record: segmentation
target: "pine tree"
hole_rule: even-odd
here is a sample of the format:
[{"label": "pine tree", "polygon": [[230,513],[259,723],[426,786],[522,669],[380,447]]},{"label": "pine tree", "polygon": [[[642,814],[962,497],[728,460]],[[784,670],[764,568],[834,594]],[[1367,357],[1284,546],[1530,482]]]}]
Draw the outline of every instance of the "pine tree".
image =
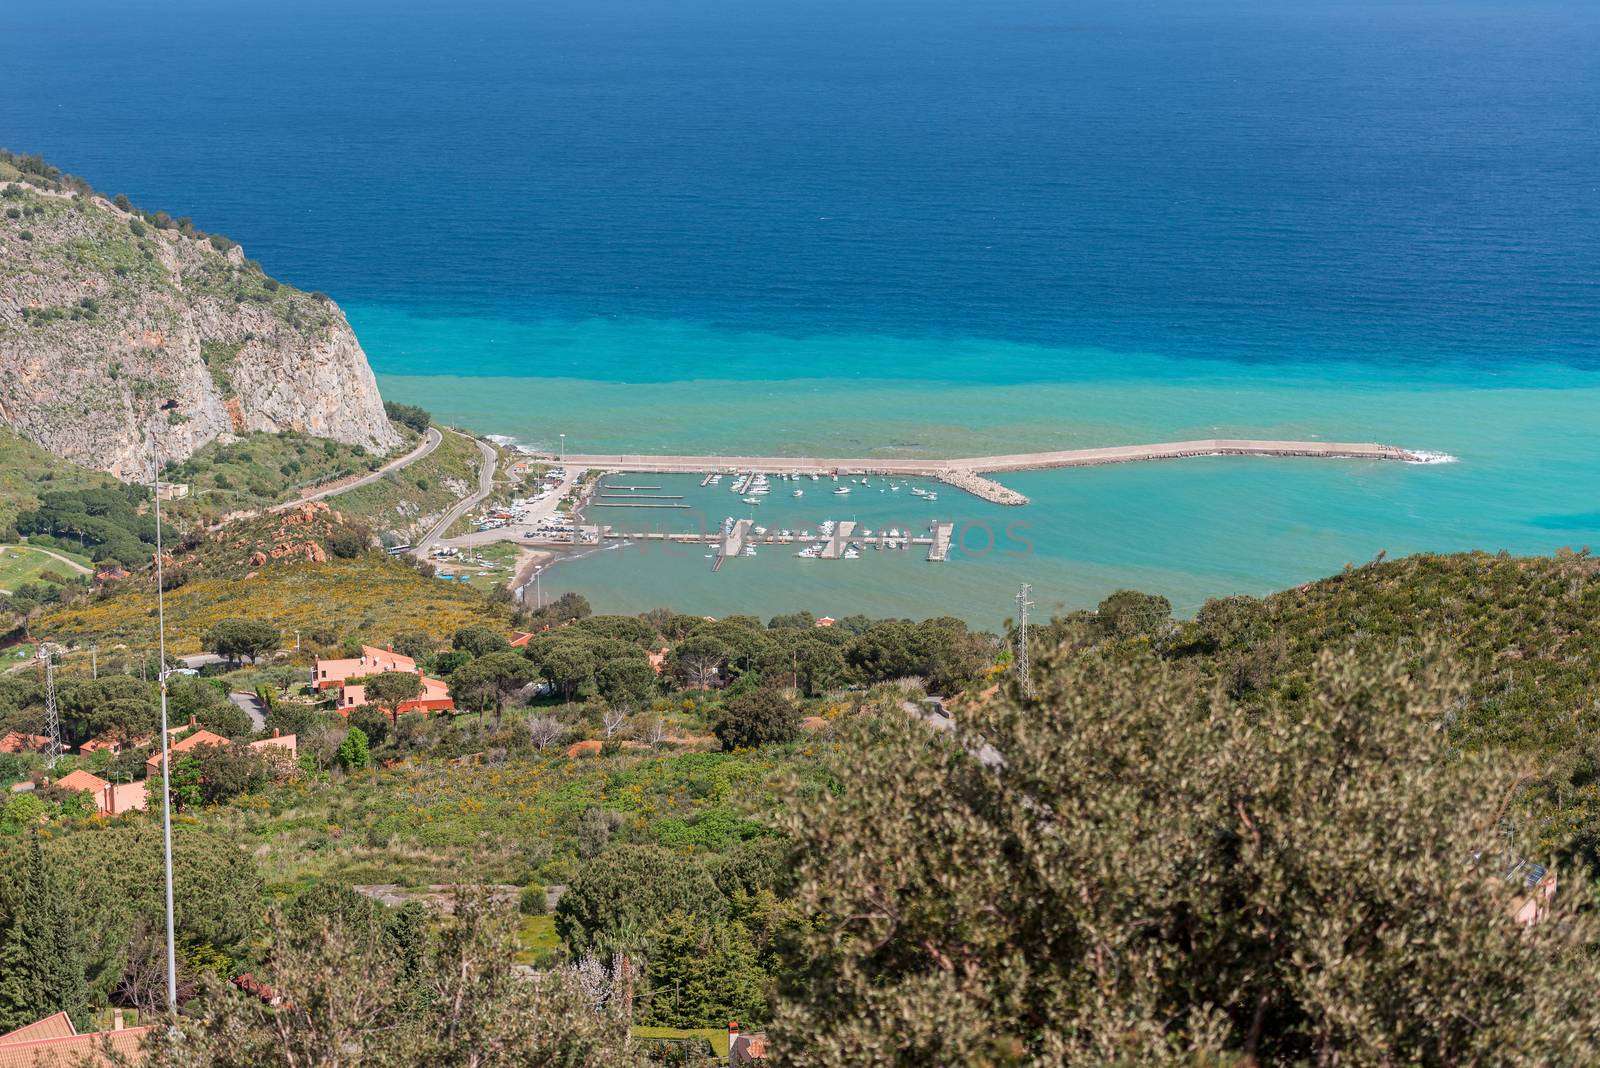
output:
[{"label": "pine tree", "polygon": [[0,1027],[11,1029],[64,1010],[80,1030],[88,1028],[91,992],[85,977],[83,937],[52,887],[37,832],[30,841],[27,873],[20,906],[0,953]]}]

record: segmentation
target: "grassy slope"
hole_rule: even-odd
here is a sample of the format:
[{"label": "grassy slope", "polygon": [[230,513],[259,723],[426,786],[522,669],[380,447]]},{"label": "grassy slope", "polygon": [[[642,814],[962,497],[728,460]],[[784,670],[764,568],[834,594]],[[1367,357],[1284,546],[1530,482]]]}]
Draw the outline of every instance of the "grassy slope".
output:
[{"label": "grassy slope", "polygon": [[35,508],[39,502],[39,494],[53,490],[69,490],[115,485],[115,480],[109,476],[56,458],[33,443],[4,428],[0,428],[0,530],[10,527],[19,512]]},{"label": "grassy slope", "polygon": [[[23,583],[40,581],[40,576],[46,572],[55,572],[76,578],[80,573],[74,571],[43,551],[23,545],[0,545],[0,589],[13,590]],[[54,550],[84,566],[90,566],[88,558],[71,553]]]},{"label": "grassy slope", "polygon": [[1600,561],[1572,555],[1527,558],[1475,553],[1417,556],[1366,567],[1265,598],[1260,604],[1262,624],[1254,635],[1212,651],[1199,642],[1171,653],[1226,678],[1238,678],[1241,667],[1258,678],[1256,694],[1294,700],[1319,655],[1369,647],[1415,657],[1429,640],[1455,658],[1470,692],[1449,727],[1464,747],[1499,751],[1528,770],[1530,781],[1519,801],[1543,848],[1553,854],[1579,853],[1600,869]]},{"label": "grassy slope", "polygon": [[[370,455],[363,448],[295,432],[254,433],[230,444],[210,443],[168,475],[172,480],[191,483],[191,494],[182,504],[186,513],[201,508],[218,513],[257,508],[293,498],[301,489],[353,475],[365,474],[385,459]],[[415,447],[416,435],[412,434],[392,455],[401,455]]]},{"label": "grassy slope", "polygon": [[461,436],[445,431],[439,446],[425,458],[366,486],[339,495],[332,500],[343,514],[371,523],[375,530],[393,532],[404,541],[414,540],[461,498],[475,491],[480,456],[475,444]]},{"label": "grassy slope", "polygon": [[[175,555],[173,571],[187,579],[166,596],[169,648],[178,653],[197,652],[202,633],[221,618],[244,617],[268,621],[284,631],[327,632],[336,642],[350,636],[383,641],[398,631],[421,630],[443,638],[466,624],[505,625],[505,611],[470,589],[426,577],[407,564],[375,551],[348,560],[333,555],[325,549],[338,523],[332,510],[312,505],[308,512],[261,518],[229,526],[191,550]],[[142,575],[97,598],[49,613],[34,623],[33,632],[64,642],[126,643],[140,649],[153,641],[155,597],[149,580]],[[253,554],[288,548],[286,557],[253,564]],[[326,561],[314,562],[307,555],[326,555]]]}]

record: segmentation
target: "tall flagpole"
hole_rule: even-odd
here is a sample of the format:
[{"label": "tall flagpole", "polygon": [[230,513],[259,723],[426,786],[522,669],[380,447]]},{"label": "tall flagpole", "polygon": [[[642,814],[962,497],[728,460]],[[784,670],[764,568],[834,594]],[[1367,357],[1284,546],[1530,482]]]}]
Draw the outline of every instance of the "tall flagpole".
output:
[{"label": "tall flagpole", "polygon": [[164,606],[164,573],[160,505],[160,467],[156,430],[152,427],[151,436],[152,480],[153,484],[156,550],[155,556],[158,600],[158,676],[161,717],[163,842],[164,853],[167,978],[167,1007],[169,1013],[175,1015],[177,1010],[172,833],[171,820],[170,738],[168,732],[168,672],[165,651]]}]

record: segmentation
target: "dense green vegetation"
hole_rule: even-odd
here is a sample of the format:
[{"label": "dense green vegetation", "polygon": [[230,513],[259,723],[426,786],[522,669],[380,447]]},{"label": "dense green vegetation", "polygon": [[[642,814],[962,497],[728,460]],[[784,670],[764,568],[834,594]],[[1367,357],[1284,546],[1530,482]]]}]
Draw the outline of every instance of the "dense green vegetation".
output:
[{"label": "dense green vegetation", "polygon": [[[38,507],[18,514],[15,523],[17,532],[35,544],[77,552],[98,562],[137,568],[154,556],[156,531],[154,515],[142,507],[148,494],[141,486],[123,486],[111,488],[51,491],[42,494]],[[161,535],[169,544],[176,542],[176,532],[164,522]]]},{"label": "dense green vegetation", "polygon": [[426,433],[431,421],[431,414],[419,406],[384,401],[385,413],[390,420],[405,426],[418,434]]},{"label": "dense green vegetation", "polygon": [[[174,686],[176,706],[238,739],[251,736],[225,689],[263,693],[270,725],[300,736],[299,768],[269,767],[239,751],[203,750],[176,763],[171,788],[185,822],[248,859],[258,915],[320,899],[331,926],[384,932],[403,922],[338,887],[393,883],[402,897],[470,874],[521,904],[491,949],[583,981],[632,984],[634,1022],[665,1036],[726,1023],[772,1024],[779,1064],[849,1064],[855,1049],[882,1049],[885,1064],[1262,1062],[1531,1063],[1591,1058],[1595,931],[1586,873],[1595,861],[1590,755],[1600,683],[1600,565],[1577,554],[1536,560],[1478,555],[1388,561],[1264,599],[1227,598],[1180,622],[1163,599],[1129,591],[1035,629],[1033,696],[995,685],[1005,644],[954,622],[851,619],[820,629],[807,615],[713,620],[661,610],[636,617],[596,615],[575,595],[533,618],[471,594],[475,608],[448,630],[400,615],[324,628],[293,651],[281,619],[243,612],[207,623],[263,665]],[[454,717],[392,716],[379,702],[340,717],[303,690],[309,656],[347,653],[358,643],[392,645],[447,682],[463,711]],[[248,587],[274,574],[337,577],[351,561],[407,576],[395,596],[445,586],[379,554],[241,565],[258,546],[350,529],[317,510],[288,527],[246,527],[187,549],[175,600],[205,581]],[[191,982],[247,967],[314,992],[310,966],[393,974],[392,949],[288,947],[258,920],[243,945],[230,929],[189,936],[185,968]],[[148,726],[153,688],[132,678],[77,679],[70,651],[62,680],[63,722],[72,739]],[[8,800],[0,817],[22,873],[29,829],[44,819],[46,863],[63,864],[57,843],[148,825],[146,816],[90,821],[75,799],[46,790]],[[1523,888],[1501,880],[1509,856],[1555,863],[1562,877],[1547,920],[1523,929],[1507,917]],[[15,675],[0,685],[0,727],[38,730],[38,683]],[[925,689],[946,695],[953,729],[935,733],[917,718]],[[84,967],[91,1008],[122,988]],[[418,943],[440,953],[451,925],[435,917]],[[215,1021],[250,1006],[207,992]],[[83,760],[111,776],[143,756]],[[512,628],[543,627],[519,650],[507,645]],[[0,773],[21,775],[33,759],[12,757]]]},{"label": "dense green vegetation", "polygon": [[1120,649],[1149,649],[1163,660],[1198,670],[1249,706],[1301,700],[1320,656],[1382,650],[1415,662],[1430,643],[1439,643],[1455,658],[1469,684],[1466,695],[1440,723],[1454,743],[1471,752],[1499,752],[1523,771],[1516,812],[1543,855],[1580,856],[1591,869],[1600,870],[1600,579],[1600,561],[1565,551],[1552,558],[1518,558],[1503,554],[1423,555],[1346,570],[1345,574],[1261,599],[1236,597],[1207,602],[1193,622],[1172,622],[1165,607],[1131,599],[1112,615],[1079,613],[1054,622],[1040,637],[1041,645],[1098,646],[1109,642]]},{"label": "dense green vegetation", "polygon": [[[368,454],[364,448],[288,430],[275,433],[251,433],[232,443],[211,443],[181,463],[169,465],[163,478],[190,485],[190,494],[174,511],[185,518],[198,518],[200,513],[216,515],[268,505],[290,499],[296,491],[367,472],[381,466],[384,458]],[[407,451],[414,443],[408,442],[398,448]]]},{"label": "dense green vegetation", "polygon": [[0,428],[0,540],[7,540],[14,528],[17,513],[37,508],[41,492],[66,491],[114,487],[118,484],[113,477],[56,458],[33,443],[4,428]]}]

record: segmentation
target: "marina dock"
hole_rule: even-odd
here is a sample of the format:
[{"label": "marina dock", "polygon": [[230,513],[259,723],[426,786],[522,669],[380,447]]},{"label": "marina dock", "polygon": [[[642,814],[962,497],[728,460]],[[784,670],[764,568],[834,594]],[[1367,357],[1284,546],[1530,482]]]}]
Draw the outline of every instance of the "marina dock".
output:
[{"label": "marina dock", "polygon": [[[1252,439],[1201,439],[1188,441],[945,459],[831,458],[748,456],[613,454],[569,455],[564,459],[571,465],[605,470],[650,473],[705,473],[708,486],[713,475],[724,474],[742,478],[737,492],[747,492],[757,472],[782,474],[919,476],[938,479],[987,501],[1007,505],[1026,505],[1028,498],[984,475],[1002,472],[1220,456],[1285,457],[1422,462],[1423,454],[1386,444]],[[606,487],[637,489],[657,487]]]},{"label": "marina dock", "polygon": [[850,541],[857,524],[851,521],[843,521],[838,524],[832,536],[828,537],[820,558],[828,560],[839,559]]},{"label": "marina dock", "polygon": [[927,534],[913,535],[909,529],[891,534],[884,531],[862,534],[860,525],[852,521],[841,522],[831,533],[758,532],[752,519],[743,519],[734,523],[725,531],[694,532],[620,531],[609,526],[585,527],[592,540],[616,543],[654,543],[667,542],[712,548],[714,560],[712,571],[720,571],[725,563],[747,554],[747,550],[757,546],[821,547],[813,559],[852,561],[862,558],[855,550],[870,548],[878,550],[908,550],[913,546],[928,547],[927,560],[936,562],[945,560],[954,538],[955,523],[944,521],[930,523]]}]

